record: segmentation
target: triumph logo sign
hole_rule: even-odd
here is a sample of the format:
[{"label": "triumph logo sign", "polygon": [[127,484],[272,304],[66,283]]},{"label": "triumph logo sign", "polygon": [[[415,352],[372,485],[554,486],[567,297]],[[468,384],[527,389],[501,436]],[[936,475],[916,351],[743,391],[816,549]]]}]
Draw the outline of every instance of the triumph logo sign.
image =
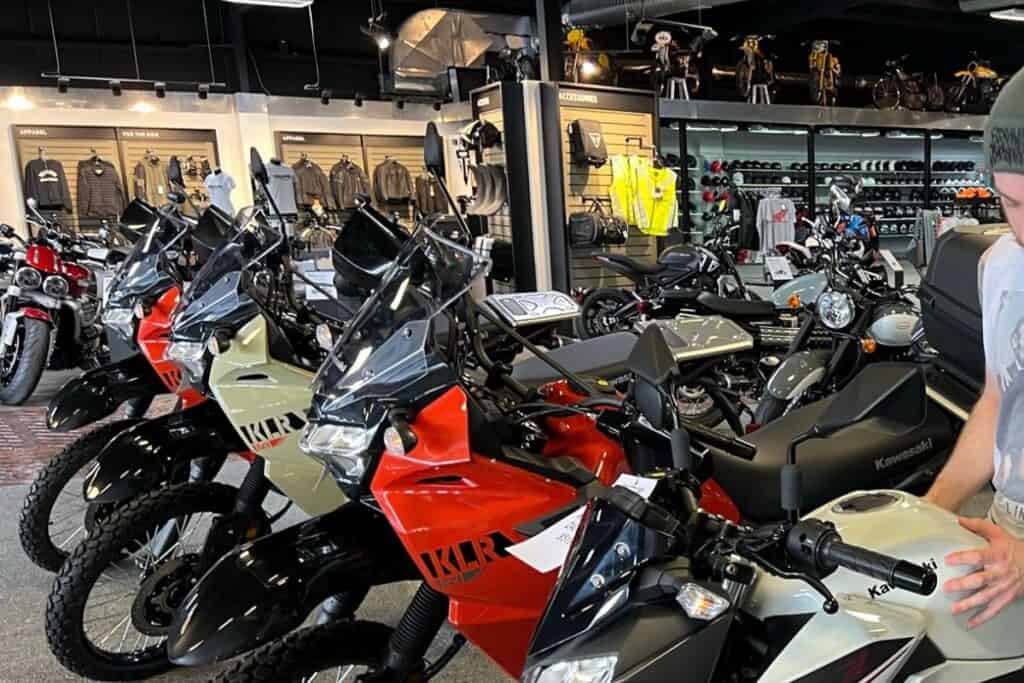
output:
[{"label": "triumph logo sign", "polygon": [[913,458],[931,451],[933,447],[933,441],[929,438],[905,450],[891,456],[880,457],[875,460],[876,471],[881,471],[904,462]]}]

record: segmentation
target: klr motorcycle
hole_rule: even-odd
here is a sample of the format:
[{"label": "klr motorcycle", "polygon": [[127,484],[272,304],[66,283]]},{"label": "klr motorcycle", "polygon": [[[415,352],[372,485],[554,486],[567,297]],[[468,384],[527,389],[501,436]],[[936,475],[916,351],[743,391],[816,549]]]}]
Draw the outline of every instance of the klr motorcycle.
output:
[{"label": "klr motorcycle", "polygon": [[25,248],[24,263],[14,273],[11,284],[0,298],[0,402],[9,405],[21,405],[32,395],[45,369],[91,368],[103,361],[103,339],[95,277],[89,269],[63,257],[62,253],[76,241],[62,232],[59,225],[42,217],[35,208],[35,201],[30,199],[28,205],[36,230],[29,240],[24,240],[9,226],[3,226],[2,236],[22,242]]},{"label": "klr motorcycle", "polygon": [[[782,486],[791,502],[788,521],[766,527],[738,526],[698,509],[691,453],[681,453],[674,470],[659,477],[650,499],[619,487],[599,492],[584,508],[576,536],[545,615],[534,636],[524,681],[529,683],[583,680],[656,682],[675,679],[682,670],[691,681],[954,681],[1017,680],[1024,665],[1024,646],[1016,636],[1024,619],[1024,604],[1015,600],[991,621],[968,632],[969,613],[953,615],[952,603],[961,597],[937,590],[938,584],[964,575],[965,569],[944,565],[948,553],[985,546],[984,540],[961,527],[953,515],[904,492],[880,490],[847,494],[800,518],[798,511],[799,470],[794,456]],[[812,443],[841,427],[872,416],[883,416],[891,432],[915,430],[925,402],[925,384],[920,369],[898,363],[869,367],[801,440]]]}]

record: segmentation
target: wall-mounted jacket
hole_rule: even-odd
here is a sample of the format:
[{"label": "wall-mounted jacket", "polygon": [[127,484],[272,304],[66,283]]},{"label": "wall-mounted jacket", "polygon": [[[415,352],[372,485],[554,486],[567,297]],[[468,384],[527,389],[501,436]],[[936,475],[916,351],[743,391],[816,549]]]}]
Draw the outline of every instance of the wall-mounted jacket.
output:
[{"label": "wall-mounted jacket", "polygon": [[126,205],[126,196],[116,167],[109,162],[98,158],[79,161],[77,175],[77,201],[79,218],[108,218],[120,216]]},{"label": "wall-mounted jacket", "polygon": [[72,211],[72,205],[69,187],[64,168],[60,161],[37,158],[31,160],[26,164],[24,190],[26,198],[34,198],[41,209],[64,209],[68,211]]},{"label": "wall-mounted jacket", "polygon": [[362,168],[351,161],[346,159],[333,166],[330,173],[330,183],[337,206],[341,209],[351,209],[356,207],[356,197],[360,195],[369,195],[371,191],[368,176]]},{"label": "wall-mounted jacket", "polygon": [[413,197],[414,191],[412,178],[408,169],[398,161],[388,158],[374,169],[373,179],[374,189],[376,197],[380,202],[404,202]]},{"label": "wall-mounted jacket", "polygon": [[416,201],[417,207],[419,211],[426,215],[430,215],[438,213],[446,213],[449,207],[445,198],[435,178],[431,176],[419,176],[415,179]]},{"label": "wall-mounted jacket", "polygon": [[291,166],[295,174],[296,198],[300,205],[311,206],[317,198],[324,209],[335,210],[337,206],[327,177],[320,166],[310,161],[301,161]]},{"label": "wall-mounted jacket", "polygon": [[146,157],[137,163],[133,171],[134,197],[145,201],[152,206],[163,206],[166,202],[166,195],[168,190],[167,173],[167,164],[157,157]]}]

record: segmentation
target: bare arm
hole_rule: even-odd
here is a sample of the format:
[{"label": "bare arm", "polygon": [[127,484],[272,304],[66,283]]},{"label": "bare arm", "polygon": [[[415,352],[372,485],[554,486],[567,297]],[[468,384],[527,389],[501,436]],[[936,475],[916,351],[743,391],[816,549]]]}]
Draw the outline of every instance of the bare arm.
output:
[{"label": "bare arm", "polygon": [[954,513],[988,481],[992,479],[994,471],[993,456],[1001,394],[995,378],[989,373],[986,378],[986,385],[962,431],[956,446],[949,460],[925,497],[929,501]]}]

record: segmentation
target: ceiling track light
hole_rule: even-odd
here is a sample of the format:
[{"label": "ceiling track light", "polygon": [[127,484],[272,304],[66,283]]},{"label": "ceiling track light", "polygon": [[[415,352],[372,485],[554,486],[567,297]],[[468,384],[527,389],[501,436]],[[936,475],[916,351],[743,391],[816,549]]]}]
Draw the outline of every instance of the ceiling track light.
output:
[{"label": "ceiling track light", "polygon": [[329,105],[331,99],[333,95],[333,91],[330,89],[323,89],[320,93],[320,100],[323,105]]},{"label": "ceiling track light", "polygon": [[200,83],[197,87],[197,91],[199,99],[203,100],[207,100],[210,92],[210,84]]},{"label": "ceiling track light", "polygon": [[395,107],[400,110],[403,110],[405,106],[405,102],[402,100],[397,100],[395,103]]},{"label": "ceiling track light", "polygon": [[112,93],[116,98],[122,95],[122,84],[120,80],[109,80],[109,86]]},{"label": "ceiling track light", "polygon": [[222,0],[225,2],[232,4],[251,5],[292,9],[298,9],[305,8],[312,5],[314,0]]},{"label": "ceiling track light", "polygon": [[353,102],[355,107],[362,107],[364,100],[364,94],[356,92]]},{"label": "ceiling track light", "polygon": [[155,93],[157,98],[165,98],[166,96],[167,85],[166,82],[158,81],[153,84]]},{"label": "ceiling track light", "polygon": [[67,77],[62,77],[57,78],[57,88],[59,93],[63,94],[67,93],[68,90],[71,83],[71,79]]}]

